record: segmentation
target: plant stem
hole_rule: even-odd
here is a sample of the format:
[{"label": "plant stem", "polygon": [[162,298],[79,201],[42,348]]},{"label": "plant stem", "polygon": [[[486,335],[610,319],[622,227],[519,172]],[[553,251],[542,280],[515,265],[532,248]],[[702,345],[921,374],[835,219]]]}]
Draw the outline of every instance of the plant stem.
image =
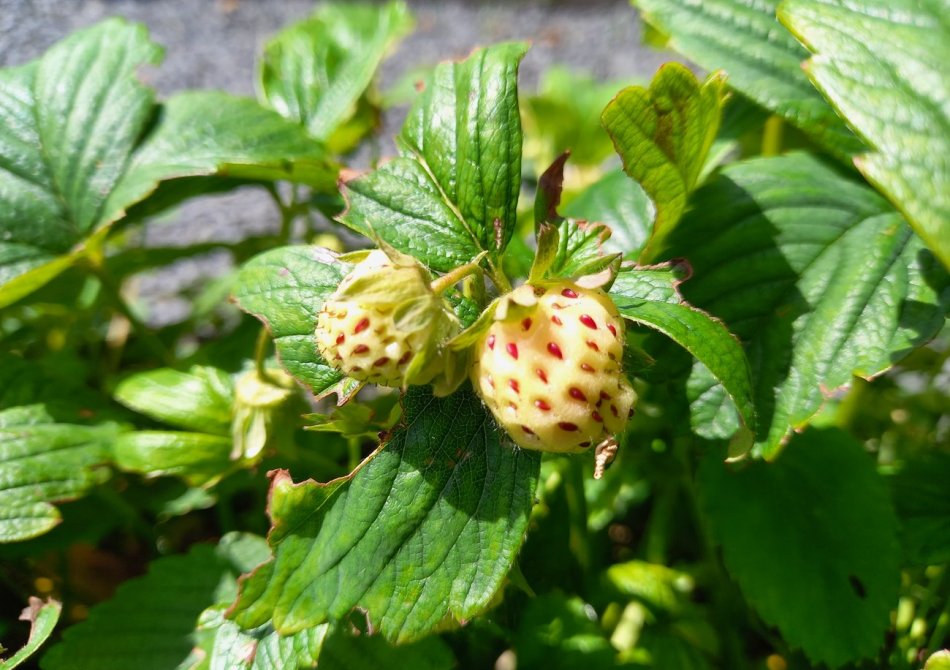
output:
[{"label": "plant stem", "polygon": [[91,267],[117,311],[125,317],[145,346],[165,365],[172,365],[174,361],[173,357],[162,342],[148,326],[140,320],[122,296],[120,286],[102,262],[90,257]]},{"label": "plant stem", "polygon": [[783,121],[781,117],[773,115],[766,120],[763,130],[763,135],[761,152],[763,156],[778,156],[781,152],[783,129]]},{"label": "plant stem", "polygon": [[266,188],[277,206],[281,217],[281,225],[277,240],[279,245],[285,245],[289,243],[293,229],[293,223],[299,210],[299,204],[297,200],[298,195],[297,188],[293,186],[291,192],[291,201],[288,205],[284,203],[274,183],[269,183]]},{"label": "plant stem", "polygon": [[586,581],[591,574],[591,561],[590,544],[588,536],[586,499],[584,492],[584,478],[583,465],[581,459],[577,457],[569,457],[567,462],[564,483],[566,500],[569,512],[569,546],[581,569],[582,579]]},{"label": "plant stem", "polygon": [[259,379],[270,383],[274,383],[267,372],[266,365],[266,360],[270,342],[270,333],[266,327],[262,326],[258,335],[255,346],[255,368]]},{"label": "plant stem", "polygon": [[436,279],[431,284],[431,288],[434,293],[439,295],[446,291],[464,278],[470,275],[481,271],[478,260],[459,267]]},{"label": "plant stem", "polygon": [[485,284],[483,276],[470,276],[465,279],[463,290],[464,295],[474,301],[480,309],[484,308],[488,302]]},{"label": "plant stem", "polygon": [[352,437],[347,439],[348,468],[348,472],[352,473],[360,463],[362,459],[362,456],[360,446],[360,439]]},{"label": "plant stem", "polygon": [[512,289],[510,282],[500,266],[496,266],[494,262],[490,259],[488,259],[489,267],[488,275],[500,293],[505,294],[509,293]]}]

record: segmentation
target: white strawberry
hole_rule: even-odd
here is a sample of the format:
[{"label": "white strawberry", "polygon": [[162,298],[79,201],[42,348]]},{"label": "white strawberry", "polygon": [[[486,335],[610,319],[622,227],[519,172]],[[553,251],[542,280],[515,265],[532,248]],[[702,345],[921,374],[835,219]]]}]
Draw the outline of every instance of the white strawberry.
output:
[{"label": "white strawberry", "polygon": [[319,315],[316,334],[318,348],[326,361],[354,379],[395,387],[431,382],[443,369],[442,343],[459,329],[448,303],[432,289],[429,272],[413,258],[390,251],[374,250],[347,275],[334,294],[326,300]]},{"label": "white strawberry", "polygon": [[584,288],[572,282],[562,281],[525,285],[516,289],[496,311],[494,320],[475,345],[475,362],[471,374],[474,387],[513,441],[524,448],[555,452],[578,452],[603,442],[623,430],[635,400],[635,393],[621,371],[625,326],[611,299],[602,290]]}]

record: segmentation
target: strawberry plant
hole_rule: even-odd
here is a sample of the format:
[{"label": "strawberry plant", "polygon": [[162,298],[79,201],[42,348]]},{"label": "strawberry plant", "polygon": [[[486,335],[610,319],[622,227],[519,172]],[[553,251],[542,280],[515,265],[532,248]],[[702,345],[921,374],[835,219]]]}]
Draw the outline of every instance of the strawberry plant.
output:
[{"label": "strawberry plant", "polygon": [[[258,99],[197,90],[158,99],[140,70],[162,56],[143,26],[112,18],[63,39],[36,61],[0,70],[0,635],[0,668],[482,668],[942,668],[950,641],[950,444],[946,315],[950,291],[950,187],[946,11],[938,1],[788,0],[773,2],[636,0],[652,43],[673,47],[711,74],[668,62],[644,85],[605,84],[555,67],[535,95],[518,89],[526,42],[491,44],[422,74],[390,157],[357,170],[394,96],[380,93],[375,72],[414,23],[405,5],[326,4],[265,43],[258,67]],[[239,242],[162,248],[142,243],[141,228],[191,199],[240,189],[258,189],[272,198],[279,226]],[[232,269],[189,295],[191,312],[171,324],[158,324],[135,289],[142,273],[223,249]]]}]

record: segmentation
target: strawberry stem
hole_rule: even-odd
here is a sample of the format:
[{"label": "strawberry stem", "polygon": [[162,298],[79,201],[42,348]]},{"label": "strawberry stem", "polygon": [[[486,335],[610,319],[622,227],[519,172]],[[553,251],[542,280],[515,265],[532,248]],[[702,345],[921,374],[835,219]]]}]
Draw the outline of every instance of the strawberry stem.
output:
[{"label": "strawberry stem", "polygon": [[474,261],[465,265],[460,266],[436,279],[429,285],[435,294],[440,295],[466,277],[482,270],[479,264],[481,256]]}]

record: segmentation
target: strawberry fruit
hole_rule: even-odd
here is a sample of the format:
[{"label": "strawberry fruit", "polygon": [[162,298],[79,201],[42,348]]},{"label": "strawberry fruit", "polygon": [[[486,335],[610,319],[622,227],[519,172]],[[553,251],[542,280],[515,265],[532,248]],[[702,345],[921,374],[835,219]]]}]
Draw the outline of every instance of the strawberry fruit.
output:
[{"label": "strawberry fruit", "polygon": [[602,290],[582,288],[570,281],[518,287],[495,313],[495,319],[476,344],[474,365],[471,374],[474,387],[513,441],[524,448],[556,452],[580,452],[598,444],[622,431],[632,410],[635,393],[621,371],[624,336],[623,321],[610,298]]},{"label": "strawberry fruit", "polygon": [[394,251],[373,250],[347,275],[334,294],[326,300],[319,315],[316,334],[318,349],[326,361],[352,378],[387,386],[400,387],[431,382],[444,368],[443,344],[458,328],[458,323],[444,298],[432,290],[430,273],[414,259]]}]

